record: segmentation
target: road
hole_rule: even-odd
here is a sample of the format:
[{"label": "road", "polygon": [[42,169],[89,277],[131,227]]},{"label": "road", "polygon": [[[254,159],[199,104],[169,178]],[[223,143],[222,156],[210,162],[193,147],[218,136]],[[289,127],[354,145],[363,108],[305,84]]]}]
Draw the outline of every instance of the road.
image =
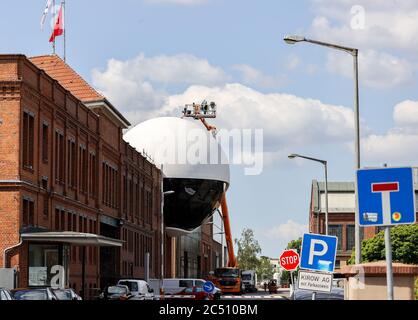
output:
[{"label": "road", "polygon": [[252,293],[248,293],[241,295],[230,295],[226,294],[222,296],[221,300],[236,300],[234,299],[241,300],[282,300],[285,298],[289,299],[290,293],[289,289],[278,289],[278,290],[277,294],[270,294],[269,292],[265,292],[265,291],[260,289],[256,292]]}]

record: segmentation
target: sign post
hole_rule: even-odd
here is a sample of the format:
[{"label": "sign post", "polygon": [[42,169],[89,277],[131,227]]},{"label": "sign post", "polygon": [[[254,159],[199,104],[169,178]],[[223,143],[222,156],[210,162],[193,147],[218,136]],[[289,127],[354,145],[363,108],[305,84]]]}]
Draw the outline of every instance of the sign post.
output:
[{"label": "sign post", "polygon": [[386,271],[387,275],[387,300],[394,300],[393,287],[392,251],[390,231],[391,226],[405,224],[413,224],[416,220],[415,195],[413,173],[413,169],[409,167],[405,168],[389,168],[367,169],[361,169],[357,171],[356,192],[359,209],[359,222],[361,226],[384,226],[385,238]]},{"label": "sign post", "polygon": [[299,271],[298,284],[298,288],[300,289],[313,291],[312,296],[312,300],[316,300],[316,292],[331,292],[332,288],[332,281],[335,264],[338,239],[334,236],[323,235],[319,234],[311,234],[307,233],[303,235],[301,250],[300,265],[300,269],[307,269]]},{"label": "sign post", "polygon": [[385,233],[385,253],[386,257],[387,277],[387,298],[388,300],[392,300],[394,299],[393,290],[393,280],[392,259],[392,253],[391,238],[390,233],[391,227],[387,226],[384,231]]},{"label": "sign post", "polygon": [[300,259],[299,255],[296,250],[292,249],[288,249],[283,251],[280,256],[279,259],[280,266],[284,269],[290,272],[291,285],[292,285],[293,290],[295,290],[294,283],[293,275],[293,271],[297,269],[299,265],[300,261]]}]

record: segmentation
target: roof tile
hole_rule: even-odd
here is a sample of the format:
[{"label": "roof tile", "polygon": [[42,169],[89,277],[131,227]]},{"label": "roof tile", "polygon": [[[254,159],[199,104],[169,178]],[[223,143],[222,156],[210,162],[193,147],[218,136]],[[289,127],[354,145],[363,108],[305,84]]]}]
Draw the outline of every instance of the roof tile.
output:
[{"label": "roof tile", "polygon": [[84,102],[90,101],[105,100],[104,96],[99,93],[92,87],[76,72],[57,55],[45,55],[41,56],[30,57],[29,60],[39,68],[45,71],[50,76],[56,80],[66,89],[72,93],[75,97]]}]

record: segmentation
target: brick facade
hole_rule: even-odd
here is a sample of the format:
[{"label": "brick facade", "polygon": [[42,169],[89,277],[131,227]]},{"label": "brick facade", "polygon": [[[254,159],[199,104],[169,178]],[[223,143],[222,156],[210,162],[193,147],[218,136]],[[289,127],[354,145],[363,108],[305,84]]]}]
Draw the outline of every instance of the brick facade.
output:
[{"label": "brick facade", "polygon": [[[19,243],[19,234],[23,228],[31,226],[51,231],[75,231],[112,236],[126,241],[122,249],[118,250],[116,271],[120,276],[144,277],[143,253],[145,249],[151,252],[151,277],[158,277],[160,258],[159,250],[160,224],[160,170],[151,163],[122,139],[123,126],[104,108],[90,108],[57,81],[22,55],[0,55],[0,253],[0,264],[4,265],[3,256],[4,250]],[[19,286],[27,286],[28,244],[24,244],[8,252],[6,265],[19,268]],[[87,248],[87,288],[98,287],[101,283],[101,248]],[[70,285],[79,291],[81,280],[80,247],[71,247],[70,252]],[[118,225],[111,227],[106,223],[109,219]]]}]

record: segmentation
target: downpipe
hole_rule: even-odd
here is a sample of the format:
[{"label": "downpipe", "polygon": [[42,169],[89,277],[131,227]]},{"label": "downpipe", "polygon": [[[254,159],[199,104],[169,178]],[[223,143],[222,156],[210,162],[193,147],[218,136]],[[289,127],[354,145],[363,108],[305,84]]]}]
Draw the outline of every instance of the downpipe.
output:
[{"label": "downpipe", "polygon": [[6,268],[7,266],[7,259],[6,261],[7,256],[7,252],[20,246],[21,244],[22,246],[23,241],[21,237],[20,238],[19,243],[17,244],[4,249],[3,258],[3,267]]}]

